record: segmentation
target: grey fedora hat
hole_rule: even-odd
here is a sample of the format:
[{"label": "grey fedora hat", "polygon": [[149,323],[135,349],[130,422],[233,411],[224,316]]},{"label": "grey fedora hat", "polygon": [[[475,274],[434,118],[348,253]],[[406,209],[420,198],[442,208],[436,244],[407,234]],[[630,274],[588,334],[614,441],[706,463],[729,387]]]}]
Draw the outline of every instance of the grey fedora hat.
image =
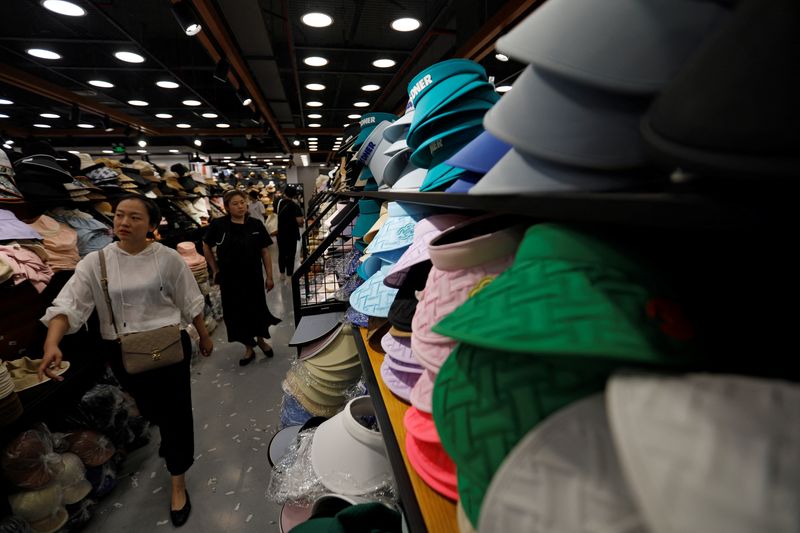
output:
[{"label": "grey fedora hat", "polygon": [[599,169],[618,169],[639,166],[646,161],[645,147],[639,131],[639,122],[650,100],[646,98],[612,93],[582,85],[547,71],[528,66],[513,85],[514,89],[506,94],[485,116],[484,125],[492,134],[521,151],[555,162]]},{"label": "grey fedora hat", "polygon": [[624,92],[651,93],[656,92],[671,79],[699,45],[730,13],[720,2],[688,0],[561,0],[545,3],[507,34],[498,40],[497,47],[499,51],[523,62],[533,64],[590,85]]}]

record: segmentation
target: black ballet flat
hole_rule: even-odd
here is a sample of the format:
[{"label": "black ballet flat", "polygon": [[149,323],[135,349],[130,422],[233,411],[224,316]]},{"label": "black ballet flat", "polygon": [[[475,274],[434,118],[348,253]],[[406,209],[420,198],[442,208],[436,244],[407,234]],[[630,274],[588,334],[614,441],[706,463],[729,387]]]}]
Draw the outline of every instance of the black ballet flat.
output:
[{"label": "black ballet flat", "polygon": [[249,364],[255,360],[255,351],[251,356],[243,358],[239,360],[239,366],[245,366]]},{"label": "black ballet flat", "polygon": [[260,345],[259,348],[264,354],[267,358],[272,358],[274,355],[274,353],[271,347],[267,350],[264,350]]},{"label": "black ballet flat", "polygon": [[170,516],[172,523],[175,527],[180,527],[185,524],[188,519],[191,509],[191,503],[189,497],[188,491],[189,490],[185,491],[186,495],[186,502],[183,508],[177,511],[170,509]]}]

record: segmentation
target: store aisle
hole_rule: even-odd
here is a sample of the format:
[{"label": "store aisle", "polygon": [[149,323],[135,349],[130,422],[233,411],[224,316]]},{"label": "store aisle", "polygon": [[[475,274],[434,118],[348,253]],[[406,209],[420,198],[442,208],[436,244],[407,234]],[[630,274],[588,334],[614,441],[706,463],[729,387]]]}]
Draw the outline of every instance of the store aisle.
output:
[{"label": "store aisle", "polygon": [[[193,507],[191,516],[182,530],[196,533],[227,531],[278,531],[280,507],[267,500],[265,494],[270,475],[267,451],[270,438],[278,429],[282,392],[280,386],[295,350],[286,346],[294,330],[291,300],[291,286],[288,281],[281,283],[276,271],[276,288],[268,294],[269,308],[284,321],[271,329],[274,359],[266,359],[259,350],[256,361],[243,368],[237,364],[244,351],[241,345],[227,343],[225,326],[221,323],[213,333],[215,348],[213,355],[207,359],[195,357],[192,370],[192,384],[195,436],[195,463],[187,474],[187,483]],[[148,446],[135,452],[127,465],[128,475],[120,479],[118,486],[95,509],[95,515],[86,528],[86,532],[143,532],[173,529],[168,513],[170,478],[163,462],[157,455],[158,435],[154,429],[154,437]]]}]

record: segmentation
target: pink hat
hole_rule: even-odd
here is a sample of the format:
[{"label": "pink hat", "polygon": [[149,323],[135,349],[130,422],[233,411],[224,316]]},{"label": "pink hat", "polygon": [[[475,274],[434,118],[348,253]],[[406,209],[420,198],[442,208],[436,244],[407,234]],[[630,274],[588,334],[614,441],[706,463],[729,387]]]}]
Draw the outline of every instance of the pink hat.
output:
[{"label": "pink hat", "polygon": [[426,413],[432,413],[432,396],[436,374],[435,372],[425,369],[416,382],[410,392],[409,399],[410,403],[419,410]]},{"label": "pink hat", "polygon": [[414,469],[424,482],[437,492],[454,501],[458,499],[456,468],[452,460],[446,453],[441,444],[435,443],[428,443],[417,439],[410,433],[406,434],[406,450],[409,461]]},{"label": "pink hat", "polygon": [[205,258],[197,252],[195,244],[193,242],[185,241],[178,244],[176,248],[178,252],[189,267],[190,269],[194,269],[202,265],[205,266],[206,262]]},{"label": "pink hat", "polygon": [[385,285],[395,288],[400,288],[409,270],[413,266],[429,259],[428,246],[431,240],[447,229],[468,220],[467,216],[452,214],[432,215],[419,221],[414,228],[413,242],[396,263],[384,280]]},{"label": "pink hat", "polygon": [[417,440],[432,443],[441,443],[434,421],[431,414],[422,412],[413,406],[406,411],[404,418],[404,425],[409,434],[413,435]]}]

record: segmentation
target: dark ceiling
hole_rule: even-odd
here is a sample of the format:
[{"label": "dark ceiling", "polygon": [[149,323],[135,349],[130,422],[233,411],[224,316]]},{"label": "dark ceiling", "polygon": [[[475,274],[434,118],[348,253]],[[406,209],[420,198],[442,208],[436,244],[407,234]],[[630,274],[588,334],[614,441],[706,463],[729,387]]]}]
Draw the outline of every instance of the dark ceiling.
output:
[{"label": "dark ceiling", "polygon": [[[433,63],[453,57],[468,57],[480,61],[497,82],[510,81],[523,65],[496,60],[492,42],[535,5],[536,1],[442,0],[184,0],[204,27],[198,36],[185,36],[171,11],[172,0],[73,0],[86,11],[86,16],[70,17],[47,11],[39,0],[4,0],[0,36],[0,98],[14,103],[0,106],[0,138],[50,138],[54,145],[79,149],[121,143],[134,148],[140,135],[146,136],[150,153],[177,147],[196,150],[192,143],[197,136],[203,140],[201,151],[212,155],[244,152],[277,153],[308,151],[307,138],[318,137],[319,149],[310,153],[312,162],[324,162],[346,123],[369,111],[400,112],[406,101],[406,85],[416,73]],[[316,29],[301,22],[303,14],[322,11],[334,19],[330,26]],[[398,17],[414,17],[422,23],[419,29],[406,33],[393,30],[389,24]],[[213,77],[218,57],[225,57],[231,65],[231,73],[224,83]],[[122,62],[113,56],[118,50],[140,53],[146,61],[136,64]],[[39,59],[25,52],[32,47],[58,52],[60,59]],[[324,67],[307,66],[303,60],[311,55],[328,59]],[[242,106],[234,87],[255,97],[250,107]],[[382,57],[396,61],[391,68],[376,68],[371,62]],[[99,88],[88,84],[89,79],[114,83],[113,88]],[[180,87],[171,89],[156,87],[156,81],[174,81]],[[306,84],[324,84],[324,90],[308,90]],[[378,91],[362,91],[364,85],[379,85]],[[148,106],[131,106],[132,99],[146,101]],[[200,101],[199,107],[182,104],[188,99]],[[56,113],[60,118],[42,118],[41,113]],[[323,103],[321,107],[308,107],[311,100]],[[165,112],[173,117],[164,119],[154,116]],[[367,102],[367,107],[354,107],[355,102]],[[36,128],[34,124],[49,124],[49,129]],[[215,113],[217,118],[204,118],[203,114]],[[77,123],[95,126],[78,128]]]}]

